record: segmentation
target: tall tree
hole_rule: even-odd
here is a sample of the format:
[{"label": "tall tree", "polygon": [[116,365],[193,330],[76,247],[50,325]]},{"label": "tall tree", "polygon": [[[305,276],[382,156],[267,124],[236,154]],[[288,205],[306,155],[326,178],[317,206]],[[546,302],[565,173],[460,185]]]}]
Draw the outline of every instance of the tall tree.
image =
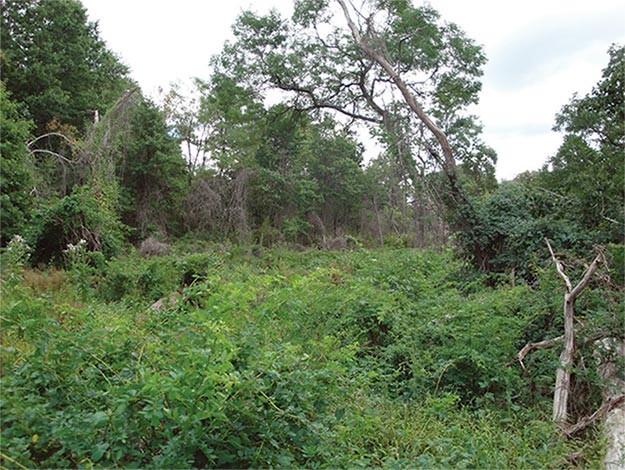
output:
[{"label": "tall tree", "polygon": [[249,168],[254,158],[254,153],[259,143],[260,123],[264,117],[265,109],[258,95],[254,90],[247,87],[228,76],[216,72],[209,82],[198,82],[202,96],[200,100],[199,123],[209,127],[208,136],[206,140],[206,149],[212,161],[220,171],[235,171],[242,168]]},{"label": "tall tree", "polygon": [[4,246],[13,236],[21,233],[27,220],[32,203],[30,192],[32,188],[32,164],[27,145],[33,125],[31,121],[25,118],[23,111],[17,104],[10,99],[4,85],[0,82],[0,213],[1,217],[0,230],[0,246]]},{"label": "tall tree", "polygon": [[101,116],[118,99],[129,84],[128,69],[106,46],[99,36],[97,25],[88,21],[86,10],[78,0],[5,0],[2,4],[0,35],[2,51],[0,63],[2,79],[15,100],[26,104],[36,127],[35,136],[46,132],[50,126],[70,126],[80,131],[84,130],[87,123],[93,121],[93,114],[97,111]]},{"label": "tall tree", "polygon": [[625,145],[625,47],[613,45],[609,51],[609,63],[603,71],[601,79],[588,95],[580,98],[576,94],[557,116],[554,129],[565,133],[563,142],[555,156],[551,158],[542,176],[546,188],[568,198],[567,209],[588,229],[601,231],[603,241],[621,241],[625,224],[625,169],[623,163],[623,149]]},{"label": "tall tree", "polygon": [[139,97],[130,114],[128,129],[119,135],[117,143],[115,169],[120,184],[123,222],[137,229],[137,237],[144,237],[157,230],[167,235],[171,228],[175,229],[180,217],[179,209],[187,181],[184,160],[177,140],[169,134],[164,115],[153,103],[143,97]]},{"label": "tall tree", "polygon": [[[422,150],[428,164],[433,163],[444,171],[448,177],[452,206],[469,206],[456,175],[456,160],[445,131],[454,128],[460,134],[466,127],[455,125],[458,120],[468,118],[464,110],[467,105],[476,102],[480,86],[481,66],[485,60],[481,50],[455,25],[441,22],[437,12],[429,7],[415,8],[408,0],[364,2],[366,10],[356,12],[342,1],[301,0],[296,3],[293,18],[289,21],[281,18],[275,11],[263,17],[244,11],[234,26],[236,42],[226,44],[223,52],[214,62],[216,69],[257,90],[280,89],[290,97],[290,104],[300,109],[321,113],[332,112],[348,120],[358,120],[379,128],[389,147],[395,151],[397,160],[415,179],[419,173],[415,170],[415,154]],[[472,141],[479,139],[479,134],[468,132],[463,135]],[[336,13],[336,8],[343,9],[348,26]]]}]

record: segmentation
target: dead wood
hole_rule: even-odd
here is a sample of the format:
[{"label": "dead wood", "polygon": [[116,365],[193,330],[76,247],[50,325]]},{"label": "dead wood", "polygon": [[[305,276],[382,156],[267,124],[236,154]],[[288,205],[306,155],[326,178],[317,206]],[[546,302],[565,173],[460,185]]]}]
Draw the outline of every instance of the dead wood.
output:
[{"label": "dead wood", "polygon": [[518,354],[517,358],[521,366],[524,370],[526,369],[523,363],[523,359],[532,351],[538,349],[545,349],[554,346],[560,342],[564,339],[564,335],[534,343],[529,343],[520,350]]}]

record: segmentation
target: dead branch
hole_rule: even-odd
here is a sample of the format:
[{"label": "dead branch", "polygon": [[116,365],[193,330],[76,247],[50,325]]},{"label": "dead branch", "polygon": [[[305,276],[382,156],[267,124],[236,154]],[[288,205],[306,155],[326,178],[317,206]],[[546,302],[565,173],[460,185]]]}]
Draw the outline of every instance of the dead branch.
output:
[{"label": "dead branch", "polygon": [[564,335],[560,336],[555,338],[545,340],[538,342],[533,343],[529,343],[520,350],[517,357],[520,364],[523,369],[526,370],[522,360],[532,351],[536,349],[545,349],[554,346],[560,342],[564,339]]},{"label": "dead branch", "polygon": [[552,259],[556,267],[558,273],[565,283],[567,288],[567,292],[571,292],[572,288],[571,282],[567,275],[564,273],[564,269],[562,263],[557,259],[555,254],[547,238],[545,238],[545,241],[549,250]]},{"label": "dead branch", "polygon": [[552,464],[552,467],[559,468],[567,464],[574,464],[576,460],[577,460],[582,456],[584,451],[588,448],[590,444],[585,444],[581,449],[561,458]]},{"label": "dead branch", "polygon": [[574,300],[587,285],[594,274],[598,268],[599,264],[605,261],[603,251],[600,250],[595,258],[587,269],[582,279],[572,291],[571,291],[570,295]]},{"label": "dead branch", "polygon": [[625,401],[625,395],[622,394],[617,396],[608,398],[604,401],[599,409],[589,416],[582,418],[574,425],[563,427],[563,431],[567,436],[571,437],[586,429],[595,423],[598,419],[602,417]]},{"label": "dead branch", "polygon": [[37,142],[45,138],[52,137],[58,137],[60,138],[70,145],[71,148],[75,147],[76,143],[64,134],[56,132],[50,132],[39,136],[27,143],[27,147],[29,148]]},{"label": "dead branch", "polygon": [[59,153],[44,149],[35,149],[31,150],[32,155],[33,154],[38,154],[38,153],[50,155],[55,157],[59,159],[59,160],[68,164],[75,164],[76,162],[67,158]]},{"label": "dead branch", "polygon": [[563,305],[564,325],[564,333],[563,337],[564,345],[560,355],[560,364],[556,373],[553,407],[553,421],[565,428],[568,414],[568,402],[570,390],[571,369],[574,363],[575,341],[574,319],[575,315],[574,308],[576,298],[588,284],[596,271],[599,264],[605,259],[601,250],[585,272],[580,282],[573,288],[570,280],[564,271],[563,265],[557,258],[549,240],[544,238],[558,273],[563,280],[566,286]]}]

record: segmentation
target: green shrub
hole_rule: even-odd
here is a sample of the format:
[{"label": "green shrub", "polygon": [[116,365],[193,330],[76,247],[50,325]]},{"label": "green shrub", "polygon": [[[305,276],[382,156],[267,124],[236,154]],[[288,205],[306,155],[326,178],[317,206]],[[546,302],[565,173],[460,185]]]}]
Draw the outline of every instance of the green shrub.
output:
[{"label": "green shrub", "polygon": [[[78,285],[63,296],[39,295],[21,282],[3,284],[3,301],[0,307],[3,337],[0,460],[4,466],[69,467],[213,468],[326,467],[424,467],[532,468],[549,466],[583,445],[555,434],[548,415],[550,399],[530,389],[552,388],[557,352],[540,350],[526,359],[529,372],[523,374],[514,357],[529,338],[538,338],[551,308],[562,300],[557,278],[548,273],[534,286],[487,288],[462,275],[467,269],[448,252],[428,252],[405,249],[347,252],[261,250],[258,255],[234,255],[217,252],[145,258],[134,255],[107,261],[95,294],[72,306],[66,298],[81,298]],[[613,306],[592,289],[580,304],[580,314],[599,319]],[[594,467],[600,461],[601,441],[590,432],[579,465]],[[175,302],[149,309],[153,300],[178,290]]]},{"label": "green shrub", "polygon": [[33,247],[33,263],[60,262],[62,258],[62,254],[69,244],[77,245],[82,240],[86,240],[88,251],[100,251],[107,258],[120,253],[127,232],[112,207],[112,201],[107,201],[107,195],[97,190],[85,186],[75,189],[71,194],[59,199],[53,199],[35,211],[31,223],[27,238]]}]

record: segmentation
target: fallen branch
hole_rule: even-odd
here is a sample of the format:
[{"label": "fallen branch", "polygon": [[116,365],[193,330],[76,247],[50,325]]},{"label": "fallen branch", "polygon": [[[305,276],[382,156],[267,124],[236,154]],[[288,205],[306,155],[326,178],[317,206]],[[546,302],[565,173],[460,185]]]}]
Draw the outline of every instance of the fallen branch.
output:
[{"label": "fallen branch", "polygon": [[574,464],[576,460],[577,460],[582,456],[584,451],[591,445],[586,443],[581,449],[570,454],[564,457],[553,463],[552,467],[559,468],[567,464]]},{"label": "fallen branch", "polygon": [[589,416],[583,418],[573,425],[563,427],[563,432],[570,437],[575,435],[594,424],[595,421],[602,417],[625,401],[625,395],[617,395],[619,396],[611,397],[605,400],[599,409]]},{"label": "fallen branch", "polygon": [[560,342],[564,339],[564,335],[560,336],[555,338],[545,340],[538,342],[533,343],[529,343],[522,348],[519,352],[517,357],[520,364],[523,369],[526,370],[522,360],[532,351],[536,349],[545,349],[554,346]]}]

